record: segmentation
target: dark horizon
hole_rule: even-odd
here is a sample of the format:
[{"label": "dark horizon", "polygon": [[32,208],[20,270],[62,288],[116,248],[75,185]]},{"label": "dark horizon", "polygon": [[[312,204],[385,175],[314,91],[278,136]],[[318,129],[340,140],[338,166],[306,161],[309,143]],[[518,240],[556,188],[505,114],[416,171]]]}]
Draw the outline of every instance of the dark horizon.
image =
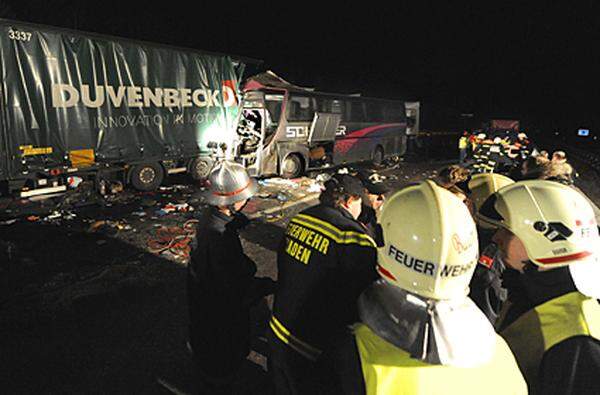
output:
[{"label": "dark horizon", "polygon": [[186,2],[159,6],[133,2],[121,4],[112,0],[91,4],[65,0],[49,3],[34,1],[4,1],[0,3],[0,16],[25,21],[216,52],[235,54],[263,60],[263,67],[298,85],[315,87],[323,91],[346,93],[360,93],[365,96],[422,101],[425,107],[451,109],[457,113],[474,113],[476,118],[499,117],[522,119],[524,125],[547,130],[584,127],[593,129],[600,121],[596,107],[600,93],[592,84],[600,62],[594,41],[598,34],[599,23],[594,17],[600,10],[592,1],[562,7],[559,3],[537,7],[533,5],[458,6],[431,2],[396,4],[392,10],[357,8],[346,11],[317,10],[313,7],[297,5],[298,10],[259,6],[222,7],[201,5],[198,11],[189,9]]}]

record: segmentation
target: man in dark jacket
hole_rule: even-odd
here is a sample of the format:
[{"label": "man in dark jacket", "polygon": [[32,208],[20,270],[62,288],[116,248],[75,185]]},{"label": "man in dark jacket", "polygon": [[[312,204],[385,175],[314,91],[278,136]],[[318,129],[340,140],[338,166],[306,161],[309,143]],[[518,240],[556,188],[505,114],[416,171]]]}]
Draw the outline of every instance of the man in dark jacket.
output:
[{"label": "man in dark jacket", "polygon": [[249,308],[264,296],[274,292],[274,282],[268,278],[255,278],[256,264],[244,254],[237,231],[248,223],[247,218],[239,212],[257,189],[255,181],[249,177],[246,171],[241,165],[224,161],[209,175],[210,187],[205,196],[210,206],[200,219],[197,228],[197,240],[191,254],[191,261],[188,267],[188,288],[190,319],[190,342],[198,368],[200,383],[206,393],[222,394],[230,393],[236,373],[249,353],[250,330],[249,319]]},{"label": "man in dark jacket", "polygon": [[[353,335],[341,341],[335,349],[336,371],[331,380],[337,380],[342,390],[334,393],[358,395],[397,394],[526,394],[526,384],[508,347],[482,313],[467,296],[469,281],[475,267],[478,252],[475,226],[466,206],[452,193],[428,180],[407,187],[391,195],[381,214],[385,245],[378,253],[378,268],[381,278],[366,289],[358,299],[358,309],[362,323],[354,327]],[[503,385],[489,385],[500,377]]]},{"label": "man in dark jacket", "polygon": [[337,175],[325,183],[325,188],[320,197],[321,204],[305,210],[291,219],[278,252],[278,286],[271,321],[269,370],[278,394],[304,394],[337,393],[336,389],[328,388],[332,369],[328,361],[330,347],[340,335],[347,331],[347,327],[358,319],[356,308],[356,299],[368,284],[377,278],[375,241],[366,233],[364,226],[357,221],[361,208],[362,185],[358,179],[347,175]]},{"label": "man in dark jacket", "polygon": [[503,307],[497,326],[513,352],[526,379],[531,393],[548,394],[600,394],[600,308],[596,299],[600,298],[598,282],[600,275],[600,237],[592,208],[583,196],[567,186],[552,181],[530,180],[515,183],[498,191],[483,204],[478,215],[481,220],[500,227],[493,239],[501,251],[500,256],[507,268],[502,282],[508,290],[508,300]]},{"label": "man in dark jacket", "polygon": [[[480,253],[477,265],[469,286],[470,290],[469,296],[485,314],[493,325],[496,321],[501,308],[506,299],[506,289],[502,288],[501,276],[505,267],[497,257],[498,252],[497,245],[491,241],[497,227],[476,220]],[[468,184],[469,198],[473,203],[476,212],[488,197],[503,187],[515,182],[511,179],[498,173],[481,173],[473,176]]]},{"label": "man in dark jacket", "polygon": [[362,207],[361,212],[358,218],[359,222],[364,225],[368,233],[376,242],[377,246],[383,246],[383,241],[381,229],[377,222],[377,214],[379,211],[385,200],[385,194],[389,191],[382,181],[376,181],[378,178],[377,172],[370,175],[363,173],[359,173],[358,175],[364,187],[364,193],[362,197]]}]

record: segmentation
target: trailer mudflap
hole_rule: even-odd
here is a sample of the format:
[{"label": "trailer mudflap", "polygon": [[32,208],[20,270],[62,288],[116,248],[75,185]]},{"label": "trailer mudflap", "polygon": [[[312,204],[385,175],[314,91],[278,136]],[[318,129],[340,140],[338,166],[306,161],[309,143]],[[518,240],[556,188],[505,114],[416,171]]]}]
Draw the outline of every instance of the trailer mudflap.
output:
[{"label": "trailer mudflap", "polygon": [[84,168],[89,167],[95,164],[95,151],[92,149],[81,149],[79,150],[73,150],[69,151],[69,159],[73,167],[80,168]]}]

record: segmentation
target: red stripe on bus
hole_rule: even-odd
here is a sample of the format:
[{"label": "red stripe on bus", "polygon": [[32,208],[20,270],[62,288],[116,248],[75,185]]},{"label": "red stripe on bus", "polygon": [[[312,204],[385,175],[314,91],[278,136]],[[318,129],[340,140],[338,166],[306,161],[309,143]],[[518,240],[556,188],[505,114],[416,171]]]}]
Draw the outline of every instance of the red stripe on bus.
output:
[{"label": "red stripe on bus", "polygon": [[357,143],[359,138],[364,137],[369,134],[386,128],[391,128],[405,126],[405,123],[398,123],[396,124],[389,124],[379,125],[357,130],[350,132],[344,136],[337,139],[335,143],[335,149],[342,153],[346,153]]},{"label": "red stripe on bus", "polygon": [[374,126],[350,132],[350,133],[345,135],[341,140],[345,138],[352,138],[361,137],[378,130],[384,128],[396,127],[405,125],[405,123],[397,123],[395,124],[387,124]]}]

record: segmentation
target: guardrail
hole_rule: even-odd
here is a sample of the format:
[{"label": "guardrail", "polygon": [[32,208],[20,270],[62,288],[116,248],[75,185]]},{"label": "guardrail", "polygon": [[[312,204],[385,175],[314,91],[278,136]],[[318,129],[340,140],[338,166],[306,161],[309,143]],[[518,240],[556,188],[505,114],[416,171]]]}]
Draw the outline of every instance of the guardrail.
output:
[{"label": "guardrail", "polygon": [[569,147],[566,149],[568,157],[572,157],[586,163],[588,165],[592,168],[598,173],[600,174],[600,153],[593,153],[585,150]]}]

